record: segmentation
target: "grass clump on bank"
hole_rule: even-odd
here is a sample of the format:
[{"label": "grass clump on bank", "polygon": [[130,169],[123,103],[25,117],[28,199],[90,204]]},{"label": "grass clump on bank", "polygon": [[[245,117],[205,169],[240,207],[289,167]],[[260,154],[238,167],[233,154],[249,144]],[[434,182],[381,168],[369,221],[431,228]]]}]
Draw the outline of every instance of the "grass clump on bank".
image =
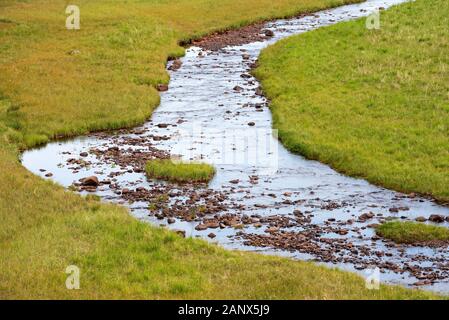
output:
[{"label": "grass clump on bank", "polygon": [[376,228],[376,233],[380,236],[392,240],[397,243],[414,244],[427,244],[431,243],[438,244],[449,244],[449,229],[445,227],[437,226],[414,222],[390,222],[382,224]]},{"label": "grass clump on bank", "polygon": [[209,164],[203,163],[191,163],[174,161],[170,159],[155,159],[147,162],[146,171],[148,177],[168,181],[185,183],[189,182],[200,183],[206,183],[210,181],[215,174],[215,168]]},{"label": "grass clump on bank", "polygon": [[286,39],[265,50],[260,59],[260,66],[255,73],[262,82],[264,90],[272,102],[272,108],[275,128],[279,130],[279,137],[290,150],[331,165],[343,173],[367,179],[371,182],[401,191],[428,194],[442,201],[449,201],[449,105],[448,101],[449,81],[449,33],[448,24],[449,2],[445,0],[419,0],[414,2],[406,3],[381,12],[381,28],[377,30],[368,30],[365,25],[365,19],[339,24]]}]

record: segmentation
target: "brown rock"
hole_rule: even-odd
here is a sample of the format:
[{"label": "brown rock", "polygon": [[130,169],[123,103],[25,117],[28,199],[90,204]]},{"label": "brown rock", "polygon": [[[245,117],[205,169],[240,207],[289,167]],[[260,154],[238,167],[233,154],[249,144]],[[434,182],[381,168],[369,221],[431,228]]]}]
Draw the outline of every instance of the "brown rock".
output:
[{"label": "brown rock", "polygon": [[207,222],[207,227],[210,228],[214,229],[219,228],[220,225],[219,222],[209,222],[208,224]]},{"label": "brown rock", "polygon": [[182,64],[181,60],[180,59],[176,59],[169,68],[169,70],[176,71],[181,68]]},{"label": "brown rock", "polygon": [[264,31],[265,36],[269,37],[273,37],[274,36],[274,32],[271,30],[268,29]]},{"label": "brown rock", "polygon": [[265,232],[270,233],[274,233],[279,231],[279,228],[275,227],[270,227],[266,229]]},{"label": "brown rock", "polygon": [[360,216],[359,215],[359,220],[364,221],[371,219],[374,217],[374,214],[371,212],[367,213],[365,213]]},{"label": "brown rock", "polygon": [[413,284],[415,286],[424,286],[432,284],[433,283],[429,280],[423,280],[419,281]]},{"label": "brown rock", "polygon": [[89,186],[98,187],[100,183],[97,177],[95,176],[89,176],[91,177],[87,177],[80,180],[82,186]]},{"label": "brown rock", "polygon": [[160,84],[157,86],[157,90],[160,92],[163,92],[168,91],[169,88],[167,84]]},{"label": "brown rock", "polygon": [[429,217],[429,221],[436,223],[443,223],[445,221],[445,217],[441,215],[432,215]]},{"label": "brown rock", "polygon": [[208,229],[208,226],[205,224],[200,224],[196,226],[195,229],[195,230],[199,231],[203,231]]}]

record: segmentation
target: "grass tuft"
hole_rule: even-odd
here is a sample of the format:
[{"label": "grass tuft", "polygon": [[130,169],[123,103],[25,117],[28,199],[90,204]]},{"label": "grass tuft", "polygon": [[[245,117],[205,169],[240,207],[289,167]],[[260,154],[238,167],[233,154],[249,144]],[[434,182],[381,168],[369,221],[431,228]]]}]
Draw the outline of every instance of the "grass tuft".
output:
[{"label": "grass tuft", "polygon": [[194,163],[178,162],[168,159],[156,159],[148,162],[146,166],[146,172],[149,178],[153,178],[168,181],[186,183],[188,182],[203,183],[209,182],[215,174],[215,168],[209,164],[201,163]]},{"label": "grass tuft", "polygon": [[449,244],[449,229],[445,227],[430,225],[422,223],[408,222],[400,222],[396,221],[394,222],[388,222],[377,227],[376,232],[379,236],[392,240],[397,243],[414,244]]}]

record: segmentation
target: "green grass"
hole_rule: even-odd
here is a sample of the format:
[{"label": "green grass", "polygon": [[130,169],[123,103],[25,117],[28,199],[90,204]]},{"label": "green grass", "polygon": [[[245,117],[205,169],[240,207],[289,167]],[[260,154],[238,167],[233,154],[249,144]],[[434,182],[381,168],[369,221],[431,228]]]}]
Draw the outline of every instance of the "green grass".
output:
[{"label": "green grass", "polygon": [[377,227],[376,231],[379,236],[392,240],[397,243],[416,244],[437,243],[439,242],[449,244],[449,229],[445,227],[423,224],[425,223],[405,222],[388,222]]},{"label": "green grass", "polygon": [[[367,290],[363,279],[354,274],[287,259],[225,250],[197,239],[184,239],[164,229],[152,227],[131,217],[125,209],[117,206],[102,204],[92,197],[85,199],[50,182],[39,179],[18,164],[15,154],[1,147],[0,154],[1,175],[2,179],[0,209],[0,298],[7,299],[23,298],[90,299],[108,298],[165,299],[387,299],[429,299],[438,297],[430,293],[390,286],[382,286],[380,290]],[[68,265],[77,265],[81,270],[80,290],[67,290],[65,286],[66,275],[65,270]]]},{"label": "green grass", "polygon": [[163,180],[182,183],[191,182],[201,183],[208,182],[212,179],[215,174],[215,168],[209,164],[201,163],[197,163],[175,162],[170,159],[156,159],[148,162],[146,166],[146,172],[148,177]]},{"label": "green grass", "polygon": [[[2,0],[0,6],[0,299],[26,298],[91,299],[99,298],[180,299],[186,298],[243,299],[415,299],[439,298],[430,293],[383,285],[379,291],[366,291],[363,279],[353,274],[286,259],[224,250],[200,240],[182,238],[162,228],[157,228],[133,219],[124,208],[103,204],[93,197],[83,198],[52,183],[38,178],[23,168],[18,160],[18,150],[46,142],[55,137],[81,134],[87,131],[131,126],[144,121],[158,104],[159,98],[153,85],[169,80],[164,68],[167,57],[183,55],[183,49],[177,45],[178,41],[210,32],[276,16],[285,16],[348,2],[341,0],[248,0],[212,0],[146,1],[78,0],[81,10],[81,30],[76,32],[64,30],[66,0],[42,0],[28,1]],[[66,266],[74,264],[81,269],[81,290],[70,291],[65,288]],[[81,51],[76,55],[66,54],[73,49]]]},{"label": "green grass", "polygon": [[[169,77],[165,69],[167,58],[184,55],[184,49],[178,45],[180,41],[201,36],[210,32],[244,25],[251,22],[339,5],[360,0],[277,0],[275,4],[270,0],[250,0],[246,1],[226,0],[219,1],[205,0],[179,0],[175,2],[155,0],[131,0],[124,2],[109,0],[76,0],[81,16],[81,30],[65,30],[67,0],[35,0],[31,1],[3,0],[0,5],[0,22],[0,28],[0,95],[10,98],[18,109],[18,116],[15,120],[20,129],[15,131],[14,141],[20,140],[21,147],[31,147],[57,137],[83,134],[94,130],[113,129],[140,124],[148,118],[159,103],[159,96],[155,87],[161,83],[168,83]],[[70,55],[72,50],[79,50],[78,54]]]},{"label": "green grass", "polygon": [[419,0],[397,6],[381,13],[381,30],[368,30],[365,26],[365,19],[335,25],[281,41],[263,52],[256,74],[262,81],[265,92],[272,100],[274,124],[284,145],[292,151],[331,165],[339,171],[349,175],[366,178],[373,183],[401,191],[428,194],[444,202],[449,202],[449,33],[448,23],[449,2],[445,0]]}]

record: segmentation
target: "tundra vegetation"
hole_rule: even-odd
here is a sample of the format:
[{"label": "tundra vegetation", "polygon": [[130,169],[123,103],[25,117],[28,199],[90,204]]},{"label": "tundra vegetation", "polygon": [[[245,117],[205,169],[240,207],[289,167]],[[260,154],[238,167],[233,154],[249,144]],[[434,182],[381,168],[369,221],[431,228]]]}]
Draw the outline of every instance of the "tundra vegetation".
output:
[{"label": "tundra vegetation", "polygon": [[[143,1],[77,0],[81,13],[81,30],[69,31],[64,28],[66,1],[58,0],[2,0],[0,4],[0,288],[0,298],[81,298],[85,299],[104,298],[182,298],[337,299],[391,299],[438,298],[430,293],[391,286],[381,286],[380,290],[367,290],[363,279],[356,275],[304,262],[225,250],[197,239],[185,239],[172,232],[137,221],[122,207],[102,203],[92,197],[84,198],[48,181],[36,177],[19,165],[19,151],[57,138],[83,134],[93,130],[110,129],[136,125],[146,120],[160,100],[154,87],[169,80],[165,68],[166,58],[181,56],[184,52],[178,41],[201,36],[212,31],[244,25],[256,21],[335,6],[350,2],[346,0],[254,0],[216,0]],[[80,267],[80,290],[67,290],[65,269],[69,264]]]}]

